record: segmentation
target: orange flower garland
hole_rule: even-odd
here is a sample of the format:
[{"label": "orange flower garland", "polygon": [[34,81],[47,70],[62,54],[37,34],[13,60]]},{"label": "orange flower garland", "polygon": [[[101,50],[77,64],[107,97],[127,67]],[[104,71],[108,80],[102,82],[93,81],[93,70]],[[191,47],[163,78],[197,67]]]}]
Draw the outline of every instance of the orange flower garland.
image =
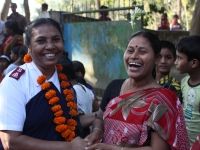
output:
[{"label": "orange flower garland", "polygon": [[28,63],[32,61],[32,59],[30,55],[30,53],[29,55],[28,53],[24,55],[23,61],[26,63]]},{"label": "orange flower garland", "polygon": [[43,75],[38,77],[37,81],[40,85],[42,90],[46,90],[45,97],[47,100],[49,105],[51,105],[51,110],[54,114],[54,118],[53,121],[56,125],[56,126],[55,130],[60,133],[63,138],[67,141],[70,141],[75,138],[76,134],[75,135],[75,131],[77,124],[76,120],[73,119],[73,117],[78,116],[77,105],[74,101],[74,98],[73,91],[70,89],[71,85],[68,81],[68,79],[66,75],[60,72],[62,71],[62,65],[57,65],[58,75],[58,76],[60,80],[60,85],[63,91],[67,105],[70,109],[69,115],[70,113],[71,117],[71,118],[69,118],[65,117],[63,111],[61,107],[58,103],[60,99],[56,95],[56,91],[52,89],[50,89],[51,85],[49,82],[46,82],[46,77]]}]

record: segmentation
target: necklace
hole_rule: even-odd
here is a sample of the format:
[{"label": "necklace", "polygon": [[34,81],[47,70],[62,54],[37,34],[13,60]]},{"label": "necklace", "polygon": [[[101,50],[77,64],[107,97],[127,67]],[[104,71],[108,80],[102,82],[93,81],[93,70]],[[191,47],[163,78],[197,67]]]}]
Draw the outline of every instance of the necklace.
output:
[{"label": "necklace", "polygon": [[59,80],[60,82],[61,90],[63,93],[64,94],[67,105],[68,108],[69,106],[69,113],[71,117],[69,118],[65,117],[62,109],[60,104],[58,103],[60,99],[59,98],[57,95],[57,92],[53,89],[51,89],[51,84],[47,81],[45,80],[47,79],[46,76],[42,75],[38,77],[37,82],[41,87],[42,90],[46,92],[45,94],[45,98],[46,98],[49,105],[51,105],[51,110],[54,114],[54,117],[53,122],[54,122],[56,126],[55,129],[66,141],[70,141],[75,138],[76,135],[75,132],[77,124],[76,120],[73,118],[76,117],[78,114],[77,109],[77,105],[74,101],[74,94],[72,90],[71,89],[71,85],[67,77],[64,73],[60,73],[63,69],[62,64],[61,66],[60,64],[56,66],[58,73]]}]

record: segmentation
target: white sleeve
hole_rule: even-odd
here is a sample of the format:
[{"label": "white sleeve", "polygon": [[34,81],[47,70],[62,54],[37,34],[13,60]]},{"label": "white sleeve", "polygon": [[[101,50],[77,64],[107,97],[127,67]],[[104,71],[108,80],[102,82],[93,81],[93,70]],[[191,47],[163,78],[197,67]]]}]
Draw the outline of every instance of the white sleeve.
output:
[{"label": "white sleeve", "polygon": [[87,113],[91,113],[92,111],[92,106],[94,98],[94,95],[91,90],[87,90],[89,89],[83,85],[75,84],[77,85],[73,85],[73,87],[76,93],[77,99],[78,110],[79,112],[83,112],[87,114]]},{"label": "white sleeve", "polygon": [[77,85],[73,85],[73,87],[76,93],[77,102],[78,110],[79,113],[84,113],[84,110],[82,102],[82,91],[81,86],[76,84]]},{"label": "white sleeve", "polygon": [[23,127],[26,115],[25,106],[26,108],[26,100],[25,95],[23,91],[26,87],[23,86],[22,82],[20,82],[20,81],[7,76],[6,76],[2,82],[0,84],[0,130],[4,130],[21,131],[23,130]]}]

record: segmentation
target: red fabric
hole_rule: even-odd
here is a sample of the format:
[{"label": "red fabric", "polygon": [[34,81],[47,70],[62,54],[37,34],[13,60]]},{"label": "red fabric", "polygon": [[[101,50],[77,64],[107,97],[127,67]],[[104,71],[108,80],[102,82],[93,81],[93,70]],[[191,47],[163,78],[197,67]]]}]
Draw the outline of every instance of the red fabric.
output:
[{"label": "red fabric", "polygon": [[192,144],[191,150],[200,150],[200,133],[197,137],[196,141]]},{"label": "red fabric", "polygon": [[[104,143],[123,145],[127,145],[142,146],[148,141],[149,128],[151,128],[158,133],[160,137],[164,139],[171,147],[171,149],[178,150],[189,150],[189,143],[185,125],[184,121],[182,108],[180,103],[177,99],[175,93],[167,89],[161,88],[152,88],[147,90],[129,93],[123,95],[113,99],[108,105],[104,114],[104,122],[105,126],[104,127],[105,131],[104,136]],[[139,103],[142,102],[142,106],[136,105],[132,105],[129,103],[130,108],[131,108],[127,118],[126,120],[123,116],[121,108],[113,114],[113,110],[115,110],[120,106],[118,105],[123,105],[122,108],[126,106],[130,99],[137,95],[141,96],[138,101]],[[150,121],[150,117],[156,116],[156,114],[160,114],[164,107],[168,110],[162,115],[160,119],[154,121]],[[162,129],[160,133],[159,131],[160,127]],[[121,104],[125,101],[125,105]],[[162,107],[160,110],[156,108]],[[152,110],[152,106],[154,106]]]}]

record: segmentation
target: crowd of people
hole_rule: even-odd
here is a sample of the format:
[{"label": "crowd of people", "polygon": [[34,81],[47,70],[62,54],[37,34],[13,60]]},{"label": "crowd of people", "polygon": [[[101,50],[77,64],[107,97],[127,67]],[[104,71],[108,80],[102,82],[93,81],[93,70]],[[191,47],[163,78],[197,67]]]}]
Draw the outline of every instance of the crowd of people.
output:
[{"label": "crowd of people", "polygon": [[[144,150],[148,149],[157,150],[196,150],[200,148],[199,140],[200,130],[200,36],[189,36],[181,38],[179,42],[175,46],[171,41],[160,40],[158,36],[148,31],[140,31],[133,34],[129,40],[123,56],[124,65],[128,77],[124,79],[115,79],[108,84],[104,92],[99,108],[96,105],[96,97],[94,89],[85,79],[85,68],[83,63],[77,60],[70,60],[65,52],[63,34],[59,23],[48,17],[40,17],[26,25],[26,29],[19,29],[16,21],[8,20],[5,24],[7,34],[1,45],[0,68],[1,72],[0,81],[0,149],[53,150],[62,150],[66,149],[77,150]],[[187,74],[180,82],[170,74],[174,63],[177,70],[182,74]],[[16,12],[16,5],[11,4],[11,8]],[[25,34],[24,38],[21,33]]]},{"label": "crowd of people", "polygon": [[158,30],[167,30],[174,31],[178,31],[182,30],[182,26],[179,22],[179,16],[176,14],[173,15],[172,20],[170,23],[168,17],[167,13],[163,13],[161,16],[161,18],[159,26],[158,25]]}]

